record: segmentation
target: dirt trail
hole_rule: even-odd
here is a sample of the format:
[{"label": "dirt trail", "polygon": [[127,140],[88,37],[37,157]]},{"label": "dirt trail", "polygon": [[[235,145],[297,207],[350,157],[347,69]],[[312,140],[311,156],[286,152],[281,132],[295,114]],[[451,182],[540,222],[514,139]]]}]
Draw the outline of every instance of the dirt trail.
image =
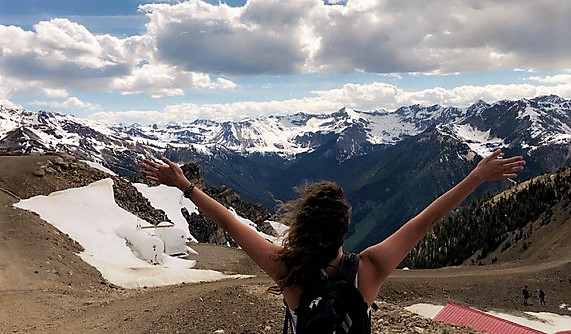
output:
[{"label": "dirt trail", "polygon": [[567,265],[571,262],[571,259],[562,259],[530,264],[523,261],[514,263],[507,264],[480,266],[472,266],[450,267],[440,269],[422,270],[397,270],[392,276],[396,278],[405,277],[426,278],[449,277],[461,277],[468,278],[476,276],[500,276],[522,274],[527,274],[540,273],[549,270]]}]

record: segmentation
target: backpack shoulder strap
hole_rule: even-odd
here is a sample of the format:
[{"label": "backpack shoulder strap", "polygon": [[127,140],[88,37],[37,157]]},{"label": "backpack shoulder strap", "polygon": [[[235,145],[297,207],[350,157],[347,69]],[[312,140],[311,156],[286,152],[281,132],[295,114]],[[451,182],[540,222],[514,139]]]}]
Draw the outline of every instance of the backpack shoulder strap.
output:
[{"label": "backpack shoulder strap", "polygon": [[282,334],[288,334],[288,331],[289,323],[291,319],[291,312],[289,308],[285,302],[285,300],[284,299],[285,310],[285,314]]},{"label": "backpack shoulder strap", "polygon": [[[359,264],[359,254],[353,253],[344,253],[341,260],[340,265],[340,272],[345,278],[348,282],[355,286],[355,280],[357,275]],[[374,302],[370,306],[370,310],[374,311],[378,310],[379,306]],[[370,313],[369,318],[370,320]]]},{"label": "backpack shoulder strap", "polygon": [[339,266],[339,272],[344,276],[345,280],[355,286],[355,281],[357,274],[359,266],[359,254],[353,253],[343,253]]}]

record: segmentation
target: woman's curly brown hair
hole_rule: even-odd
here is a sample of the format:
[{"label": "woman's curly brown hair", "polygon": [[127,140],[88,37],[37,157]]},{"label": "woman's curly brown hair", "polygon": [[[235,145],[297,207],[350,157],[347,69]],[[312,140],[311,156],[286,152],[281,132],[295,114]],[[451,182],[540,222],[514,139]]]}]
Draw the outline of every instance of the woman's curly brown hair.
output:
[{"label": "woman's curly brown hair", "polygon": [[296,188],[296,191],[300,194],[299,198],[284,204],[281,208],[285,213],[280,221],[290,227],[283,244],[283,249],[278,255],[287,267],[287,274],[277,283],[280,289],[289,286],[305,286],[318,277],[320,269],[325,267],[328,263],[338,256],[338,251],[342,244],[349,225],[350,207],[345,199],[342,189],[334,182],[323,181]]}]

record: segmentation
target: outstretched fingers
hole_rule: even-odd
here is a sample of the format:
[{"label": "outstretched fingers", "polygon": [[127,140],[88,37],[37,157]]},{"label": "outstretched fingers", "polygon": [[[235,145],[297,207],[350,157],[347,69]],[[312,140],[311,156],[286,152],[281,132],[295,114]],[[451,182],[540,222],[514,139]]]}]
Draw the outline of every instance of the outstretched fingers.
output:
[{"label": "outstretched fingers", "polygon": [[179,166],[177,165],[173,162],[167,158],[166,157],[162,157],[161,160],[170,167],[172,167]]},{"label": "outstretched fingers", "polygon": [[518,171],[519,171],[524,169],[525,161],[521,160],[522,161],[518,161],[510,163],[504,163],[504,168],[509,170]]},{"label": "outstretched fingers", "polygon": [[524,169],[525,161],[522,156],[517,156],[510,158],[506,159],[502,159],[502,165],[504,172],[512,173],[515,172],[520,171]]},{"label": "outstretched fingers", "polygon": [[520,164],[522,163],[525,164],[524,158],[521,156],[515,156],[513,157],[502,159],[503,163],[508,164],[513,164],[511,163]]},{"label": "outstretched fingers", "polygon": [[153,171],[157,171],[159,166],[159,164],[147,159],[145,159],[139,162],[139,166],[145,169],[146,170]]},{"label": "outstretched fingers", "polygon": [[478,171],[476,174],[483,180],[492,180],[509,178],[509,179],[517,177],[517,173],[524,169],[525,162],[522,156],[517,156],[506,158],[501,157],[502,153],[501,150],[496,150],[481,161],[478,165]]},{"label": "outstretched fingers", "polygon": [[500,159],[502,170],[502,178],[513,178],[517,177],[517,172],[524,170],[525,161],[522,156],[515,156],[508,158],[504,159]]},{"label": "outstretched fingers", "polygon": [[161,158],[164,163],[153,161],[148,159],[144,159],[138,163],[141,168],[142,168],[140,172],[149,180],[152,181],[169,186],[177,186],[184,182],[183,179],[185,178],[183,173],[179,166],[165,157]]},{"label": "outstretched fingers", "polygon": [[159,183],[161,183],[158,177],[154,176],[155,175],[148,174],[143,172],[143,175],[144,173],[147,180]]},{"label": "outstretched fingers", "polygon": [[485,157],[483,161],[486,162],[490,161],[491,160],[498,158],[502,153],[503,152],[499,149],[497,149],[489,155]]},{"label": "outstretched fingers", "polygon": [[148,159],[144,159],[137,164],[142,168],[140,172],[142,174],[146,177],[147,180],[156,182],[161,183],[159,176],[159,172],[161,165],[155,162]]}]

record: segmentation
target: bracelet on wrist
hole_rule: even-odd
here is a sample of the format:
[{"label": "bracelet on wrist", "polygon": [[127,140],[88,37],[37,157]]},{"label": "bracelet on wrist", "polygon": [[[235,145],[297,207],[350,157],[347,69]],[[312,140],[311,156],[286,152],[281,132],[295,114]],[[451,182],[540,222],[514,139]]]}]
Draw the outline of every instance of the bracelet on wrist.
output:
[{"label": "bracelet on wrist", "polygon": [[190,184],[183,192],[184,197],[189,198],[192,193],[194,189],[195,185],[191,182]]}]

